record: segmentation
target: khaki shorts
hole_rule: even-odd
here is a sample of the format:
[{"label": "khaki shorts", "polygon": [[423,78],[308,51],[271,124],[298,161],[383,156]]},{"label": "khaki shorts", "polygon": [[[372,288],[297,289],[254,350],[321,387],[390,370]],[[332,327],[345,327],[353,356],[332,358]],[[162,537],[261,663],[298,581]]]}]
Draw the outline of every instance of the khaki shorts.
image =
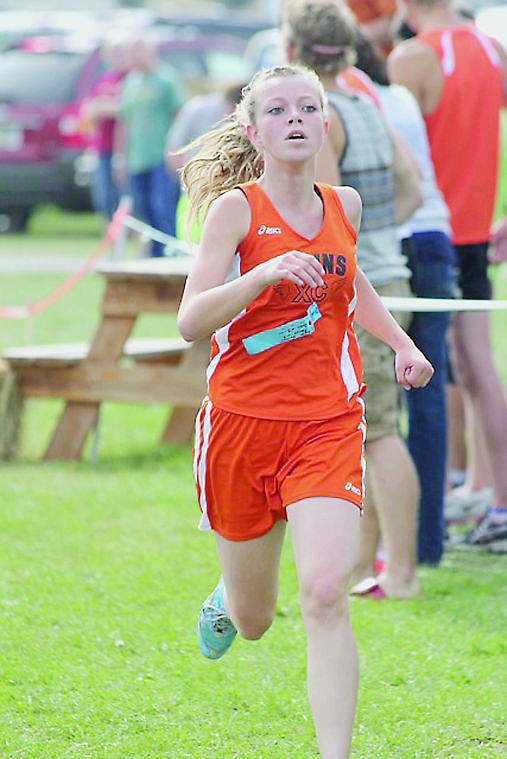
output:
[{"label": "khaki shorts", "polygon": [[[363,365],[364,378],[367,388],[366,392],[363,396],[366,408],[366,417],[368,425],[367,441],[372,441],[385,437],[399,434],[400,396],[400,388],[395,378],[394,365],[394,353],[389,347],[366,331],[357,326],[355,330],[358,337]],[[374,288],[380,296],[403,297],[412,295],[408,281],[404,280],[397,280]],[[402,328],[406,330],[412,317],[412,313],[404,312],[394,312],[393,315]]]}]

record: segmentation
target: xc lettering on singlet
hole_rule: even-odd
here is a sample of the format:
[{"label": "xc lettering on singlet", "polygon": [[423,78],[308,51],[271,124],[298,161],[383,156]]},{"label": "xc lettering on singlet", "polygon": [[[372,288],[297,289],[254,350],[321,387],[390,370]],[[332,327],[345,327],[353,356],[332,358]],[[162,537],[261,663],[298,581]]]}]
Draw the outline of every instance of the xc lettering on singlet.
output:
[{"label": "xc lettering on singlet", "polygon": [[328,288],[327,284],[312,288],[308,285],[296,285],[296,294],[291,303],[306,303],[319,302],[326,298],[326,292]]}]

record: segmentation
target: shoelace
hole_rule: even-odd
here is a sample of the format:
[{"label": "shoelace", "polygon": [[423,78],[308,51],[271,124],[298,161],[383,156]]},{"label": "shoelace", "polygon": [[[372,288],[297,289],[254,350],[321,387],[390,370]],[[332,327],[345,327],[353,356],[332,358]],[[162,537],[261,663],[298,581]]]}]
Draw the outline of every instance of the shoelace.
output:
[{"label": "shoelace", "polygon": [[484,518],[470,534],[467,540],[476,542],[482,538],[486,535],[491,525],[490,521],[487,516],[486,518]]},{"label": "shoelace", "polygon": [[207,604],[203,610],[205,615],[211,624],[215,633],[219,635],[222,635],[229,631],[233,625],[230,619],[227,615],[224,610],[212,604]]}]

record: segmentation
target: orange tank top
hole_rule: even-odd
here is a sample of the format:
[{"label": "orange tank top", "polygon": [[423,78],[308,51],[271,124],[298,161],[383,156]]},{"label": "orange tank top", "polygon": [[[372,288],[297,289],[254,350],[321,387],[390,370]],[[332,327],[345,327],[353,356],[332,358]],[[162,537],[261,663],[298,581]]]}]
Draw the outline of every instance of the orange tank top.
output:
[{"label": "orange tank top", "polygon": [[361,70],[353,66],[346,69],[338,76],[338,80],[341,85],[347,89],[364,94],[374,101],[381,111],[381,104],[375,88],[375,84],[367,74]]},{"label": "orange tank top", "polygon": [[316,184],[315,189],[322,199],[324,211],[322,227],[311,241],[299,235],[281,217],[257,183],[238,185],[247,198],[251,212],[251,227],[237,250],[233,263],[236,276],[242,275],[261,263],[294,249],[313,255],[323,264],[325,284],[321,287],[298,286],[287,280],[267,287],[229,323],[216,331],[212,338],[211,358],[207,373],[209,397],[213,404],[227,411],[257,418],[289,420],[318,420],[340,415],[352,408],[358,395],[363,391],[360,354],[352,323],[355,308],[356,232],[346,217],[336,191],[330,185]]},{"label": "orange tank top", "polygon": [[440,62],[444,78],[443,92],[436,109],[425,118],[437,181],[450,210],[454,244],[468,244],[488,241],[493,212],[498,166],[499,138],[499,116],[503,100],[501,61],[492,41],[473,26],[464,26],[454,29],[439,29],[419,34],[416,39],[433,49]]}]

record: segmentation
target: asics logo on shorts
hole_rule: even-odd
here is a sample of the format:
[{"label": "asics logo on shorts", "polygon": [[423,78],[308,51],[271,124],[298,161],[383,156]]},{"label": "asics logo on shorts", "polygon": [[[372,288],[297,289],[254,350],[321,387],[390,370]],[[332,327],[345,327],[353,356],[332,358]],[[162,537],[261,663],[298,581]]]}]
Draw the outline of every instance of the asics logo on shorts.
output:
[{"label": "asics logo on shorts", "polygon": [[263,224],[258,229],[257,235],[261,236],[265,234],[268,235],[280,234],[282,233],[280,228],[278,227],[269,227]]},{"label": "asics logo on shorts", "polygon": [[355,486],[350,482],[345,483],[345,490],[347,491],[351,491],[357,495],[361,495],[362,494],[360,489]]}]

